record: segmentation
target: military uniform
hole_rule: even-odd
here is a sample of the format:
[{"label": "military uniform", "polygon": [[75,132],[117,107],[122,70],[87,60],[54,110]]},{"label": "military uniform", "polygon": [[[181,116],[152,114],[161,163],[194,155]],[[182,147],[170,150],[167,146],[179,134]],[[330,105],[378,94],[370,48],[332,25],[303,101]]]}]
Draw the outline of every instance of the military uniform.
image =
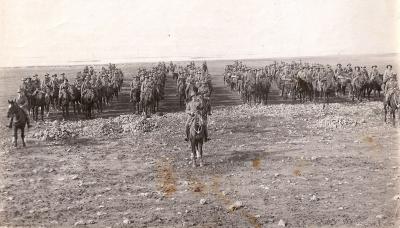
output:
[{"label": "military uniform", "polygon": [[185,141],[188,141],[189,137],[190,130],[190,126],[193,120],[196,113],[200,114],[203,120],[203,124],[205,137],[205,141],[209,140],[208,136],[207,121],[205,117],[204,119],[204,105],[201,97],[196,95],[195,95],[189,103],[187,103],[186,109],[185,113],[189,115],[185,125],[186,132],[186,136]]},{"label": "military uniform", "polygon": [[69,85],[68,81],[65,80],[60,86],[59,93],[59,101],[61,101],[64,95],[64,90],[67,96],[69,92]]},{"label": "military uniform", "polygon": [[[25,95],[22,90],[18,90],[18,97],[16,99],[16,103],[25,113],[27,117],[27,123],[29,129],[31,127],[29,119],[28,111],[29,107],[28,99]],[[8,126],[10,128],[12,127],[13,121],[13,117],[11,117],[10,122]],[[16,138],[16,135],[15,136]]]},{"label": "military uniform", "polygon": [[50,79],[49,74],[45,74],[45,77],[42,83],[41,87],[44,91],[45,90],[49,87],[50,87],[51,80]]},{"label": "military uniform", "polygon": [[87,80],[83,82],[81,88],[81,93],[82,95],[86,94],[87,90],[88,90],[92,89],[92,85],[90,81],[91,80]]},{"label": "military uniform", "polygon": [[377,77],[379,77],[379,72],[377,68],[375,68],[377,67],[373,68],[369,75],[369,79],[372,80]]},{"label": "military uniform", "polygon": [[390,68],[391,69],[386,69],[383,76],[383,89],[385,96],[385,100],[388,100],[389,98],[393,93],[395,89],[399,89],[398,88],[397,74]]},{"label": "military uniform", "polygon": [[34,78],[32,82],[33,89],[34,91],[36,90],[40,90],[41,86],[41,84],[40,79],[39,79],[37,74],[33,76],[35,77]]}]

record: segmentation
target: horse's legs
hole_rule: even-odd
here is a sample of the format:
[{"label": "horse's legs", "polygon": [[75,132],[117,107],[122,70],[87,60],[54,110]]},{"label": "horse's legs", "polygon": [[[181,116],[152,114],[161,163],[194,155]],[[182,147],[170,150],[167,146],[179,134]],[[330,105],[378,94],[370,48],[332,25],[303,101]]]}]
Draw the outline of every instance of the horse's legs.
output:
[{"label": "horse's legs", "polygon": [[192,167],[196,167],[196,146],[194,141],[196,140],[191,140],[191,147],[192,153],[191,155]]},{"label": "horse's legs", "polygon": [[25,137],[24,132],[25,126],[23,126],[20,128],[21,132],[21,138],[23,146],[23,147],[27,147],[26,146],[24,138]]},{"label": "horse's legs", "polygon": [[41,120],[44,121],[44,113],[45,105],[43,105],[45,104],[41,105]]},{"label": "horse's legs", "polygon": [[202,149],[203,145],[203,142],[199,142],[197,146],[197,159],[201,160],[200,161],[200,167],[203,167],[204,163],[203,165],[203,153]]},{"label": "horse's legs", "polygon": [[384,108],[383,106],[384,110],[384,121],[386,124],[387,120],[387,104],[384,103]]},{"label": "horse's legs", "polygon": [[393,128],[395,125],[395,115],[396,109],[395,108],[391,108],[392,116],[392,122]]},{"label": "horse's legs", "polygon": [[13,141],[12,139],[14,147],[17,147],[17,136],[18,130],[17,125],[16,127],[14,123],[13,132]]}]

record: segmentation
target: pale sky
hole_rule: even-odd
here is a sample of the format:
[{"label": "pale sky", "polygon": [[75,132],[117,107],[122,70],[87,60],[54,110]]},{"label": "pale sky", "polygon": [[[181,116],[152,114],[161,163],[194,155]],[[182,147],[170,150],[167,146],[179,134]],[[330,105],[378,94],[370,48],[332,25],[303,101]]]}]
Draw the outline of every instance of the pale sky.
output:
[{"label": "pale sky", "polygon": [[250,58],[273,57],[311,56],[346,54],[388,53],[399,52],[399,45],[400,5],[400,1],[390,0],[231,0],[92,0],[0,0],[0,66],[75,64],[79,61],[122,62],[154,60],[158,58],[182,60],[194,57],[215,58]]}]

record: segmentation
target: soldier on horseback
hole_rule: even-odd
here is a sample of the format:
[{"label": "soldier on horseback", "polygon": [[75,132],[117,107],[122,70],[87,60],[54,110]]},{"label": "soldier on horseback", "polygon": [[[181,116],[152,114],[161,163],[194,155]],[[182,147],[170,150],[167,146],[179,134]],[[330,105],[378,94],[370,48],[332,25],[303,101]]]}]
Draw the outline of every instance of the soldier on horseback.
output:
[{"label": "soldier on horseback", "polygon": [[39,79],[37,74],[36,74],[33,76],[34,78],[32,82],[33,89],[34,91],[36,90],[40,90],[41,86],[41,84],[40,79]]},{"label": "soldier on horseback", "polygon": [[[29,120],[28,110],[29,108],[28,98],[26,96],[23,92],[24,91],[20,89],[17,91],[18,95],[15,102],[25,113],[27,117],[26,119],[28,128],[32,127],[31,126]],[[12,127],[14,116],[12,116],[10,120],[9,126],[8,124],[7,127],[12,128]]]},{"label": "soldier on horseback", "polygon": [[383,76],[383,87],[384,85],[383,90],[385,91],[387,90],[386,86],[387,82],[393,79],[396,79],[395,74],[395,73],[392,69],[392,65],[388,65],[387,64],[386,69]]},{"label": "soldier on horseback", "polygon": [[205,108],[201,96],[198,96],[197,93],[198,92],[196,87],[195,86],[192,94],[189,98],[190,102],[187,103],[186,110],[185,112],[188,114],[188,118],[185,125],[186,135],[185,141],[189,141],[190,126],[196,114],[200,114],[203,120],[203,125],[205,137],[205,142],[209,141],[208,134],[207,123],[206,119],[207,113],[205,113]]},{"label": "soldier on horseback", "polygon": [[394,91],[399,89],[397,78],[397,74],[392,70],[392,66],[391,65],[387,65],[385,72],[383,76],[383,88],[385,96],[385,100],[387,101],[394,92]]},{"label": "soldier on horseback", "polygon": [[46,72],[45,77],[42,83],[41,88],[44,90],[46,90],[46,88],[50,88],[51,86],[51,82],[48,72],[47,74]]},{"label": "soldier on horseback", "polygon": [[61,101],[64,97],[65,99],[64,95],[68,95],[64,93],[69,93],[69,89],[70,85],[69,86],[68,79],[66,78],[64,78],[64,80],[62,84],[60,85],[59,94],[59,101]]}]

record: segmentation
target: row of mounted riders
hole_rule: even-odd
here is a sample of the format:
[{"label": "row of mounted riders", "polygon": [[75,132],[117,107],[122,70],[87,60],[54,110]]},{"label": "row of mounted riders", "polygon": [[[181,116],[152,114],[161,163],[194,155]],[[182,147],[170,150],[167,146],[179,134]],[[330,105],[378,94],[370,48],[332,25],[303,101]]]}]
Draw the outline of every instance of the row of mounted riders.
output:
[{"label": "row of mounted riders", "polygon": [[37,77],[32,82],[28,76],[19,90],[26,96],[28,103],[26,108],[33,117],[36,122],[39,118],[39,112],[41,116],[41,120],[43,120],[45,111],[49,115],[50,107],[54,110],[61,111],[64,119],[69,117],[69,109],[72,105],[74,114],[84,113],[86,118],[92,118],[92,111],[96,108],[99,113],[103,111],[104,107],[109,104],[114,97],[118,98],[118,94],[121,90],[123,82],[123,72],[114,65],[110,65],[110,67],[107,71],[104,67],[98,75],[94,70],[85,67],[83,73],[78,72],[73,83],[69,83],[68,79],[62,73],[63,79],[57,79],[56,73],[51,80],[48,74],[46,74],[42,84]]},{"label": "row of mounted riders", "polygon": [[[350,88],[348,94],[354,99],[361,100],[366,97],[369,99],[372,91],[379,96],[383,88],[384,79],[384,75],[378,71],[377,66],[373,66],[369,73],[365,67],[362,68],[357,66],[353,69],[349,63],[345,69],[339,63],[334,71],[331,66],[317,65],[312,65],[305,63],[289,63],[281,62],[280,64],[274,63],[263,68],[253,69],[244,65],[240,62],[236,60],[235,64],[226,66],[224,74],[224,80],[232,90],[238,91],[245,103],[251,103],[252,99],[256,103],[267,103],[268,95],[272,83],[275,83],[278,88],[281,92],[281,96],[286,99],[291,98],[294,100],[299,99],[302,101],[308,100],[312,101],[321,98],[327,103],[330,97],[335,96],[346,96],[346,88]],[[385,73],[388,77],[393,74],[391,65],[389,64]]]},{"label": "row of mounted riders", "polygon": [[286,99],[290,97],[294,100],[299,99],[303,102],[307,100],[315,101],[321,97],[327,104],[330,97],[346,97],[346,88],[349,88],[348,95],[353,101],[356,99],[360,101],[364,98],[370,100],[372,91],[375,96],[380,97],[380,92],[384,92],[384,119],[386,123],[388,110],[392,116],[392,123],[395,124],[395,113],[400,107],[400,91],[396,73],[393,70],[392,65],[387,65],[383,74],[379,71],[377,66],[373,65],[369,71],[364,67],[357,66],[353,68],[350,63],[343,69],[341,64],[337,64],[335,71],[330,65],[299,63],[286,63],[284,62],[268,65],[263,68],[253,69],[244,65],[239,61],[235,61],[234,65],[227,65],[224,74],[224,80],[232,91],[238,91],[245,103],[267,103],[268,96],[272,83],[275,83],[281,93],[280,95]]},{"label": "row of mounted riders", "polygon": [[209,98],[211,91],[211,83],[209,79],[209,76],[206,64],[204,61],[202,68],[196,67],[193,61],[188,66],[177,66],[171,62],[169,66],[166,66],[165,63],[161,63],[149,70],[140,67],[137,74],[133,78],[133,80],[130,86],[130,100],[137,114],[143,113],[146,117],[158,111],[159,102],[164,99],[164,92],[167,75],[171,75],[172,78],[177,81],[177,87],[180,107],[182,107],[184,103],[187,103],[190,91],[193,91],[193,87],[196,87],[200,92],[207,93]]},{"label": "row of mounted riders", "polygon": [[193,95],[197,94],[203,97],[210,106],[210,98],[213,91],[211,76],[208,72],[207,67],[197,67],[189,65],[185,67],[179,67],[176,73],[173,74],[173,78],[176,82],[177,87],[177,95],[179,99],[179,106],[182,107],[188,103]]},{"label": "row of mounted riders", "polygon": [[169,68],[163,63],[158,63],[158,65],[148,70],[144,68],[139,68],[138,73],[134,76],[132,81],[130,85],[130,101],[133,105],[134,111],[138,114],[143,113],[148,118],[152,113],[156,113],[159,109],[159,102],[164,99],[164,91],[167,74]]}]

